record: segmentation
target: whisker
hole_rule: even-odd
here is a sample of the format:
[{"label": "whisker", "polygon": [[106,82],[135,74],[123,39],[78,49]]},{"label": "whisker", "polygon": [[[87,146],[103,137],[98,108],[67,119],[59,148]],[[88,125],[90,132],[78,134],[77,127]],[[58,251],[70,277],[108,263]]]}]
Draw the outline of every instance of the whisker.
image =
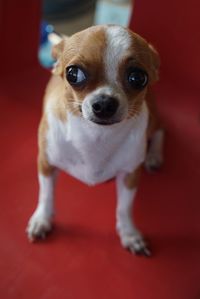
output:
[{"label": "whisker", "polygon": [[82,104],[81,100],[79,103],[79,101],[75,101],[74,99],[67,99],[67,101],[75,104]]},{"label": "whisker", "polygon": [[69,103],[67,105],[67,109],[71,112],[75,114],[80,114],[81,113],[79,107],[81,106],[75,106]]},{"label": "whisker", "polygon": [[135,120],[138,116],[140,112],[140,111],[141,110],[134,106],[131,106],[130,108],[129,106],[128,113],[128,119],[132,118],[133,116],[134,118]]}]

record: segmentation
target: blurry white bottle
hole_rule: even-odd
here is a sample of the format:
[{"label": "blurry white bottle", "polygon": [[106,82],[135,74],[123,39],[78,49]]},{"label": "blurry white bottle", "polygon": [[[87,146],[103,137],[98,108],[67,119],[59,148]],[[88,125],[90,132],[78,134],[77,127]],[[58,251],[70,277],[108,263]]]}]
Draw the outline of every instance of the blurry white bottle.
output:
[{"label": "blurry white bottle", "polygon": [[132,11],[132,7],[133,1],[131,0],[98,0],[97,2],[95,16],[94,23],[97,24],[115,24],[124,26],[128,26],[130,19]]}]

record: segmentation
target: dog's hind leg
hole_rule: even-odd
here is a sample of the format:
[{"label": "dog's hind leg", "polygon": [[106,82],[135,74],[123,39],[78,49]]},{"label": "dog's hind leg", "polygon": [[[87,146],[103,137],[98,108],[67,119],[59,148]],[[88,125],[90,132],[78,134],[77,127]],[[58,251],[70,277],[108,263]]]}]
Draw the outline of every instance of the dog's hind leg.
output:
[{"label": "dog's hind leg", "polygon": [[160,128],[154,132],[150,140],[149,139],[149,144],[146,156],[145,163],[145,168],[150,172],[158,170],[162,165],[163,163],[163,152],[164,134],[164,130]]},{"label": "dog's hind leg", "polygon": [[163,126],[158,116],[158,113],[156,107],[155,98],[154,94],[150,88],[147,92],[147,97],[146,95],[148,109],[149,111],[149,122],[147,130],[148,147],[145,162],[145,168],[149,171],[151,172],[157,170],[162,166],[163,162],[163,149],[164,137],[165,133],[163,127]]}]

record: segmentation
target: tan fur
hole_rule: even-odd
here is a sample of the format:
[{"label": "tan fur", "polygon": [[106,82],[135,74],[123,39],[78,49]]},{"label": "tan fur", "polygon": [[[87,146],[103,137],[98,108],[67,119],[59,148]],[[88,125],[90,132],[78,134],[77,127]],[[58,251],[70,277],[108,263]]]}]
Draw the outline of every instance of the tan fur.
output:
[{"label": "tan fur", "polygon": [[[162,128],[157,112],[155,102],[155,97],[153,92],[150,86],[159,79],[160,58],[158,53],[155,48],[139,35],[129,30],[129,32],[133,37],[132,46],[130,51],[121,63],[119,70],[119,80],[123,81],[124,68],[126,65],[126,68],[131,65],[144,68],[147,72],[149,76],[149,83],[147,87],[142,91],[136,91],[128,87],[124,82],[124,87],[126,91],[129,102],[129,117],[133,117],[139,113],[141,108],[142,102],[145,98],[149,111],[149,123],[147,131],[147,138],[150,138],[157,129]],[[135,60],[131,59],[134,53],[134,59]]]},{"label": "tan fur", "polygon": [[45,92],[44,101],[44,107],[46,106],[47,102],[48,101],[52,101],[52,106],[53,112],[56,117],[62,121],[66,121],[66,113],[67,103],[67,99],[69,99],[72,97],[69,91],[65,86],[63,79],[59,76],[52,76],[48,84]]},{"label": "tan fur", "polygon": [[132,36],[133,37],[132,42],[132,48],[131,50],[134,55],[136,62],[140,62],[138,66],[144,67],[148,72],[150,78],[150,84],[154,83],[155,82],[159,79],[159,75],[160,59],[159,55],[155,48],[150,44],[143,38],[137,34],[129,30],[129,32]]},{"label": "tan fur", "polygon": [[42,174],[47,176],[51,174],[54,169],[48,162],[47,160],[46,153],[46,136],[48,128],[48,123],[47,118],[45,112],[45,108],[47,104],[48,101],[53,101],[52,106],[52,110],[55,116],[56,117],[62,121],[64,122],[68,119],[66,119],[67,115],[66,116],[67,103],[66,98],[69,98],[69,94],[68,96],[66,95],[67,91],[65,87],[64,83],[61,77],[59,76],[52,76],[48,84],[45,92],[44,99],[43,116],[40,123],[38,135],[39,148],[38,163],[38,169]]},{"label": "tan fur", "polygon": [[[91,91],[104,84],[105,85],[103,64],[102,64],[105,46],[106,46],[105,33],[102,27],[100,27],[97,29],[91,28],[80,32],[75,34],[71,38],[66,38],[62,41],[56,46],[55,46],[53,51],[54,55],[58,60],[57,64],[55,66],[53,73],[62,76],[65,85],[71,97],[66,97],[67,103],[67,108],[76,115],[81,115],[77,105],[78,101],[83,100],[87,94]],[[73,88],[66,83],[65,75],[65,68],[70,65],[78,65],[87,71],[89,79],[86,86],[83,88],[79,88],[75,87]]]},{"label": "tan fur", "polygon": [[77,33],[71,36],[70,38],[66,38],[62,41],[56,46],[54,48],[53,52],[57,54],[53,54],[61,64],[62,72],[63,73],[66,67],[69,65],[77,64],[91,71],[91,81],[98,81],[100,73],[102,78],[104,77],[102,72],[102,62],[104,51],[106,45],[105,40],[105,33],[102,27],[97,28],[95,29],[92,27],[88,29]]},{"label": "tan fur", "polygon": [[162,124],[158,116],[157,109],[156,110],[155,96],[151,88],[148,88],[146,96],[146,101],[149,112],[149,122],[147,130],[147,138],[150,139],[153,135],[155,131],[161,128],[162,128]]},{"label": "tan fur", "polygon": [[48,163],[46,155],[46,135],[48,128],[48,123],[46,118],[44,114],[39,125],[38,140],[39,149],[38,160],[38,169],[39,173],[42,173],[43,175],[48,176],[53,173],[54,168]]},{"label": "tan fur", "polygon": [[134,172],[127,175],[126,176],[124,180],[124,182],[127,188],[130,189],[136,188],[138,184],[141,172],[142,166],[140,165]]}]

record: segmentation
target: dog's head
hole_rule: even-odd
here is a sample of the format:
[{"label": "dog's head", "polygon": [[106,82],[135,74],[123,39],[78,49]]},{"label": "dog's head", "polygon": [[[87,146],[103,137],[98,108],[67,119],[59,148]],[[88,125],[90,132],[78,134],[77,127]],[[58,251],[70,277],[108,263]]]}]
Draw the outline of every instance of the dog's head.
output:
[{"label": "dog's head", "polygon": [[70,37],[64,37],[53,49],[53,55],[57,62],[53,70],[54,74],[62,76],[66,86],[67,92],[66,100],[69,110],[73,113],[101,125],[109,125],[137,115],[142,105],[148,86],[158,80],[159,57],[154,48],[138,35],[120,26],[109,25],[107,26],[93,26]]}]

